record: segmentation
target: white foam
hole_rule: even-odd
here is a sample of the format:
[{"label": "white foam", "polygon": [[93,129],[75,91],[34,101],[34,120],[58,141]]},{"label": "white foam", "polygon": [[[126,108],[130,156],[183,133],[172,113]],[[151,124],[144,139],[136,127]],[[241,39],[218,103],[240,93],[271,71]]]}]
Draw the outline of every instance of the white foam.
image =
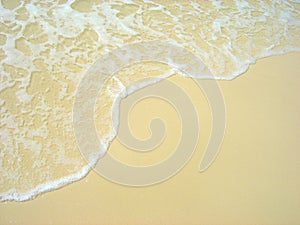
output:
[{"label": "white foam", "polygon": [[26,192],[21,192],[13,188],[5,192],[1,193],[0,194],[0,201],[24,201],[29,200],[33,198],[42,193],[57,189],[65,185],[81,179],[86,176],[91,169],[91,167],[90,166],[86,166],[82,168],[81,167],[80,171],[74,174],[69,175],[53,181],[49,181],[45,183],[41,184],[30,190]]},{"label": "white foam", "polygon": [[[131,1],[121,3],[109,2],[93,5],[91,12],[79,12],[72,8],[73,0],[67,1],[64,5],[54,1],[51,7],[43,7],[38,0],[20,4],[20,6],[13,10],[6,9],[0,4],[0,19],[8,28],[7,31],[0,31],[6,38],[5,43],[0,47],[7,56],[1,61],[0,69],[2,71],[0,89],[12,88],[16,83],[11,73],[5,71],[3,65],[7,64],[23,69],[28,73],[17,80],[21,82],[18,91],[15,92],[16,97],[25,106],[20,110],[18,117],[30,113],[31,120],[35,115],[48,118],[54,113],[58,129],[66,129],[66,134],[72,130],[72,121],[68,117],[71,109],[66,109],[63,106],[49,107],[41,91],[37,96],[32,96],[25,90],[31,84],[33,71],[40,71],[33,63],[35,59],[42,60],[47,65],[47,70],[62,87],[57,101],[68,101],[73,98],[72,93],[67,92],[69,84],[65,80],[78,84],[84,73],[92,65],[97,57],[123,44],[140,40],[162,40],[186,47],[203,60],[214,75],[214,79],[230,80],[242,74],[259,58],[300,50],[299,27],[300,26],[299,10],[295,2],[299,1],[256,1],[257,6],[245,1],[235,1],[234,6],[228,6],[227,2],[214,1],[207,7],[198,2],[192,2],[190,6],[194,8],[187,7],[182,3],[176,3],[173,5],[178,6],[179,14],[172,5],[146,1],[143,8],[137,5],[140,8],[124,18],[118,16],[118,9],[114,8],[114,5],[136,4]],[[51,143],[46,144],[36,143],[31,138],[39,133],[45,139],[50,132],[47,130],[48,122],[43,120],[43,126],[38,129],[31,129],[21,124],[16,115],[9,113],[0,94],[1,112],[6,115],[0,121],[3,126],[0,137],[9,140],[5,142],[6,146],[2,153],[5,155],[18,155],[17,144],[23,144],[37,153],[48,148]],[[0,193],[0,201],[6,200],[24,201],[30,199],[41,193],[55,189],[82,178],[88,173],[90,166],[83,166],[81,161],[63,154],[71,149],[66,149],[59,154],[61,162],[65,160],[66,164],[74,164],[74,167],[70,169],[70,175],[64,176],[56,180],[42,180],[38,186],[27,183],[27,191],[17,189],[14,186],[14,177],[3,178],[12,181],[9,189]],[[15,48],[15,40],[24,37],[23,32],[27,25],[37,21],[43,31],[35,35],[47,35],[46,43],[29,39],[35,37],[25,37],[25,42],[32,55],[27,55]],[[146,81],[130,86],[126,91],[123,84],[117,80],[124,92],[116,101],[141,88],[145,87],[171,75],[170,73],[163,74],[155,79]],[[80,39],[83,31],[92,31],[98,35],[98,38],[89,45],[85,40]],[[23,6],[29,13],[28,20],[17,19],[17,10]],[[162,22],[159,17],[156,17],[155,10],[171,18],[170,21]],[[113,134],[107,134],[102,143],[107,149]],[[33,109],[30,106],[31,101],[38,96],[40,98],[39,104]],[[14,174],[20,171],[14,168],[8,168],[0,164],[0,171],[5,173],[8,169],[15,169]],[[101,153],[90,156],[92,164],[96,163]],[[12,144],[14,138],[10,129],[13,129],[14,134],[19,134],[15,140],[18,143],[15,145]],[[40,160],[46,159],[38,155],[35,159],[37,168]],[[62,140],[59,142],[61,149],[69,143]],[[16,168],[22,170],[22,160],[19,160]],[[113,120],[117,121],[117,109],[114,110]],[[245,41],[241,44],[239,42],[245,35]],[[80,69],[71,69],[76,64]],[[70,39],[70,46],[64,40]],[[58,49],[57,45],[60,44],[63,50]],[[24,122],[34,124],[33,120]],[[166,25],[172,25],[171,31]],[[51,14],[47,15],[51,8]],[[184,69],[185,65],[179,65]],[[222,39],[223,43],[217,42]],[[175,33],[170,35],[171,31]]]}]

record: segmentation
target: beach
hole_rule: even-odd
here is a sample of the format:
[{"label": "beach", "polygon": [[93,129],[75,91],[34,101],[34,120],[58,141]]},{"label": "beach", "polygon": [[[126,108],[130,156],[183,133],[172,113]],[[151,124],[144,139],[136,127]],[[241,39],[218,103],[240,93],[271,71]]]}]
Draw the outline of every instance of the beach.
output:
[{"label": "beach", "polygon": [[0,3],[0,224],[250,224],[300,224],[300,218],[300,153],[299,149],[300,111],[300,72],[299,5],[293,1],[183,1],[142,1],[138,0],[118,1],[80,0],[30,1],[8,0]]},{"label": "beach", "polygon": [[[194,104],[199,118],[200,135],[194,154],[181,171],[164,182],[144,187],[133,187],[116,184],[100,176],[95,171],[90,171],[87,176],[80,180],[59,189],[42,194],[31,200],[20,202],[5,202],[0,204],[0,224],[7,224],[197,224],[299,224],[300,193],[299,164],[300,153],[299,149],[300,143],[299,135],[300,129],[300,76],[300,53],[291,53],[273,56],[257,60],[256,64],[251,65],[247,72],[232,80],[221,80],[217,82],[223,94],[226,110],[226,129],[220,151],[215,160],[206,171],[199,173],[199,164],[203,156],[210,135],[212,120],[208,103],[204,95],[191,78],[173,76],[168,79],[182,88]],[[126,149],[118,140],[114,140],[108,151],[125,161],[132,163],[142,162],[147,164],[160,160],[172,151],[179,130],[178,115],[168,104],[154,97],[146,102],[153,112],[163,117],[160,112],[164,111],[169,112],[165,120],[167,131],[167,143],[163,144],[165,150],[157,149],[152,152],[135,157],[131,154],[141,154],[120,151]],[[143,123],[144,119],[152,116],[141,101],[132,112],[135,120],[131,122],[131,130],[139,132],[140,138],[148,138],[147,123]]]}]

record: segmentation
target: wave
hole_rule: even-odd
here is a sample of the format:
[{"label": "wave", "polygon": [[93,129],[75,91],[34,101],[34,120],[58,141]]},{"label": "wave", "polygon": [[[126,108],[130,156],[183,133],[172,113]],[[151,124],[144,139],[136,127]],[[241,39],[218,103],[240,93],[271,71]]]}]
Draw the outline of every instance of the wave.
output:
[{"label": "wave", "polygon": [[[298,3],[291,1],[258,1],[252,2],[240,1],[224,2],[216,1],[199,3],[195,1],[187,3],[183,2],[171,4],[145,1],[141,5],[129,0],[125,2],[113,1],[98,3],[84,3],[80,1],[70,0],[65,3],[58,1],[45,2],[35,1],[28,3],[22,1],[15,5],[5,2],[0,5],[1,18],[0,49],[1,70],[0,101],[1,109],[0,156],[0,201],[12,200],[17,201],[28,200],[46,191],[53,190],[80,179],[88,173],[100,156],[93,156],[93,162],[89,166],[79,151],[73,129],[72,112],[76,89],[87,71],[94,64],[96,59],[117,48],[131,43],[159,40],[185,48],[201,59],[216,80],[231,80],[245,72],[251,64],[263,57],[300,50],[299,34],[300,30],[300,16]],[[102,120],[103,128],[99,135],[108,140],[107,134],[112,130],[108,118]],[[111,106],[110,99],[114,97],[112,87],[122,88],[118,85],[110,87],[107,83],[107,89],[110,93],[103,105]],[[155,78],[157,82],[160,76],[167,77],[174,74],[169,68],[163,68]],[[128,77],[127,84],[134,90],[152,84],[154,80],[141,84],[137,87],[130,86],[131,81]],[[107,150],[107,144],[103,151]]]}]

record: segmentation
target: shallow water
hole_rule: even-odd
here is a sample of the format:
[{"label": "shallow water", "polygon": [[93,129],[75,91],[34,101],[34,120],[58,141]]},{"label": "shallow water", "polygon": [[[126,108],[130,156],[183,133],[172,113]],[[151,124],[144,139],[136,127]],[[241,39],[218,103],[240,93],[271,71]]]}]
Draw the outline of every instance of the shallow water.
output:
[{"label": "shallow water", "polygon": [[[125,44],[141,41],[159,40],[185,47],[201,59],[217,79],[231,79],[243,73],[251,63],[262,57],[300,49],[300,21],[299,4],[292,1],[263,1],[247,2],[239,1],[228,3],[222,3],[218,1],[198,3],[183,1],[169,5],[167,1],[129,1],[124,2],[86,1],[61,1],[46,2],[36,1],[1,1],[0,46],[1,73],[0,100],[1,110],[0,125],[0,155],[0,200],[14,200],[18,201],[30,199],[40,193],[57,188],[82,178],[90,169],[77,147],[72,120],[72,109],[77,86],[85,73],[101,55]],[[97,131],[100,138],[104,138],[112,129],[111,107],[116,96],[119,85],[115,79],[109,79],[106,84],[96,108],[97,112],[96,121],[101,129]],[[126,87],[137,80],[151,76],[156,76],[178,74],[170,66],[157,63],[146,63],[127,68],[116,75]],[[151,70],[151,73],[138,73]]]}]

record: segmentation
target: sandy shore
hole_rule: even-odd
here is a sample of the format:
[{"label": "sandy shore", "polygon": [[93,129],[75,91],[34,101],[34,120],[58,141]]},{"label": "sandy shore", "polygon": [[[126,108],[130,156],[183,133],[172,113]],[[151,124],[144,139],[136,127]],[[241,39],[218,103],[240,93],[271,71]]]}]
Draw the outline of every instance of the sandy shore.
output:
[{"label": "sandy shore", "polygon": [[[285,55],[268,57],[260,60],[243,75],[231,81],[218,81],[224,96],[227,114],[227,123],[226,132],[220,153],[215,161],[209,169],[202,173],[198,173],[198,167],[207,143],[211,127],[209,110],[204,97],[191,79],[179,77],[169,78],[183,88],[189,88],[188,92],[197,109],[200,120],[201,133],[197,148],[192,158],[184,168],[175,176],[163,183],[147,187],[137,188],[122,186],[109,182],[94,172],[90,172],[86,178],[58,190],[44,194],[33,200],[20,203],[10,202],[0,204],[0,224],[7,224],[300,224],[300,176],[300,141],[299,137],[300,127],[300,75],[300,53],[290,53]],[[146,112],[144,107],[138,107],[134,110],[136,121],[141,120]],[[120,143],[116,140],[111,146],[110,151],[117,155],[120,150]],[[168,115],[168,123],[177,125],[178,118],[174,112]],[[132,129],[139,131],[146,136],[145,127],[133,122]],[[164,106],[152,99],[148,104],[155,106],[162,111]],[[149,158],[151,162],[167,153],[156,153]],[[169,135],[174,138],[178,136],[177,129],[171,129]],[[174,142],[170,141],[164,147],[172,146]],[[128,154],[128,159],[133,158]]]}]

